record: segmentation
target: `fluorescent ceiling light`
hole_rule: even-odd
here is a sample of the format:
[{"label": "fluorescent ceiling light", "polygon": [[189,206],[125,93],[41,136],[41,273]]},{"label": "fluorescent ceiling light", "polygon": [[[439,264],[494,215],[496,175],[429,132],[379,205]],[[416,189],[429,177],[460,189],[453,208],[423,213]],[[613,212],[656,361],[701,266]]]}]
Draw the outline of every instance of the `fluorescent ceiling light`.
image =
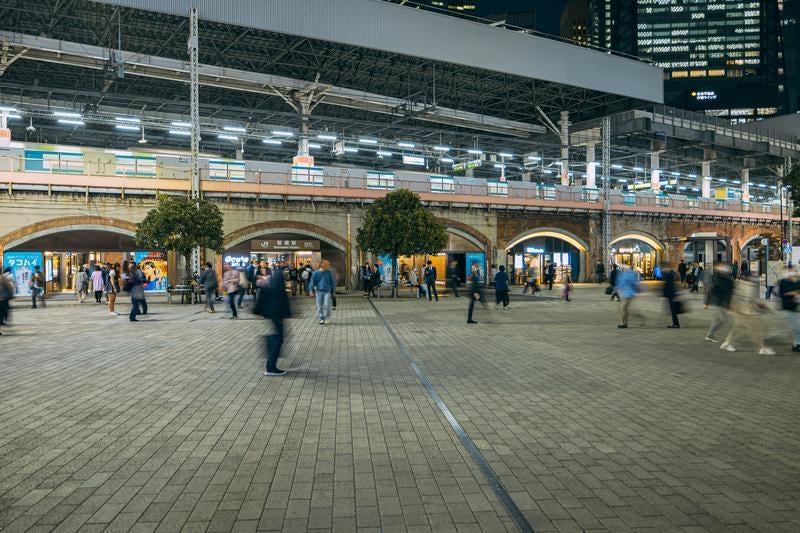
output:
[{"label": "fluorescent ceiling light", "polygon": [[169,130],[168,134],[183,136],[190,136],[193,134],[189,131],[181,130]]},{"label": "fluorescent ceiling light", "polygon": [[9,119],[14,119],[19,120],[17,119],[22,119],[22,116],[18,114],[12,113],[13,114],[8,114],[7,117]]},{"label": "fluorescent ceiling light", "polygon": [[501,164],[496,164],[495,163],[494,168],[500,169],[504,169],[505,167],[505,165]]},{"label": "fluorescent ceiling light", "polygon": [[57,122],[59,123],[71,125],[82,126],[85,124],[82,120],[63,119],[59,119]]},{"label": "fluorescent ceiling light", "polygon": [[551,170],[543,170],[544,175],[545,174],[552,175],[553,173],[553,171]]},{"label": "fluorescent ceiling light", "polygon": [[282,145],[282,141],[281,140],[273,139],[264,139],[263,138],[262,143],[272,145]]},{"label": "fluorescent ceiling light", "polygon": [[316,138],[323,140],[328,140],[333,141],[337,140],[337,136],[336,135],[328,134],[319,134]]},{"label": "fluorescent ceiling light", "polygon": [[130,131],[135,131],[137,132],[141,129],[137,126],[134,126],[121,124],[117,124],[115,127],[116,129]]},{"label": "fluorescent ceiling light", "polygon": [[81,118],[81,114],[80,113],[68,112],[57,111],[52,114],[57,117],[70,118],[76,118],[80,119]]},{"label": "fluorescent ceiling light", "polygon": [[638,172],[644,172],[644,168],[640,167],[633,167],[633,171]]},{"label": "fluorescent ceiling light", "polygon": [[619,164],[612,164],[611,167],[613,169],[622,169],[623,167],[623,165]]},{"label": "fluorescent ceiling light", "polygon": [[435,146],[434,145],[433,150],[438,151],[447,152],[451,149],[449,147],[445,146]]},{"label": "fluorescent ceiling light", "polygon": [[505,158],[513,159],[514,155],[510,153],[506,152],[502,152],[498,153],[499,156]]},{"label": "fluorescent ceiling light", "polygon": [[476,149],[469,149],[468,148],[467,153],[475,155],[482,155],[483,153],[483,151]]},{"label": "fluorescent ceiling light", "polygon": [[344,150],[344,152],[351,153],[357,153],[359,150],[357,148],[351,147],[345,147]]},{"label": "fluorescent ceiling light", "polygon": [[115,120],[121,122],[135,123],[136,124],[140,123],[140,119],[139,118],[129,117],[115,117]]},{"label": "fluorescent ceiling light", "polygon": [[376,145],[378,144],[378,140],[374,139],[362,138],[357,141],[362,144]]},{"label": "fluorescent ceiling light", "polygon": [[623,178],[621,178],[617,180],[619,183],[627,183],[627,179]]},{"label": "fluorescent ceiling light", "polygon": [[541,161],[542,158],[537,156],[528,156],[527,159],[533,161]]},{"label": "fluorescent ceiling light", "polygon": [[392,152],[386,151],[380,151],[380,150],[376,152],[376,155],[387,157],[391,157],[393,154]]},{"label": "fluorescent ceiling light", "polygon": [[679,190],[686,190],[686,186],[681,186],[680,185]]},{"label": "fluorescent ceiling light", "polygon": [[455,161],[451,158],[440,158],[440,162],[445,163],[451,164]]},{"label": "fluorescent ceiling light", "polygon": [[246,129],[242,127],[238,126],[224,126],[223,129],[225,131],[240,133],[245,133]]},{"label": "fluorescent ceiling light", "polygon": [[293,136],[293,132],[289,131],[285,131],[277,130],[275,131],[271,131],[272,135],[282,137],[291,137]]},{"label": "fluorescent ceiling light", "polygon": [[184,127],[189,128],[193,125],[191,123],[179,121],[174,121],[176,122],[171,122],[171,125],[175,127]]},{"label": "fluorescent ceiling light", "polygon": [[727,179],[725,178],[719,178],[719,181],[725,183],[723,182],[727,182]]},{"label": "fluorescent ceiling light", "polygon": [[699,190],[701,189],[694,187],[696,188],[692,188],[692,191],[697,192],[701,191]]},{"label": "fluorescent ceiling light", "polygon": [[217,135],[218,139],[228,140],[235,141],[239,140],[239,137],[234,135],[219,134]]},{"label": "fluorescent ceiling light", "polygon": [[308,146],[311,149],[320,149],[323,147],[319,144],[315,143],[309,143]]},{"label": "fluorescent ceiling light", "polygon": [[740,180],[733,180],[734,185],[735,184],[739,184],[741,183]]},{"label": "fluorescent ceiling light", "polygon": [[697,177],[697,175],[695,174],[689,174],[688,176],[689,178],[696,179]]},{"label": "fluorescent ceiling light", "polygon": [[672,172],[672,174],[671,172],[672,176],[680,176],[680,173],[678,172]]},{"label": "fluorescent ceiling light", "polygon": [[18,113],[18,109],[14,107],[8,106],[0,106],[0,112],[17,113]]},{"label": "fluorescent ceiling light", "polygon": [[398,143],[398,146],[405,148],[415,148],[416,145],[413,143],[404,141]]}]

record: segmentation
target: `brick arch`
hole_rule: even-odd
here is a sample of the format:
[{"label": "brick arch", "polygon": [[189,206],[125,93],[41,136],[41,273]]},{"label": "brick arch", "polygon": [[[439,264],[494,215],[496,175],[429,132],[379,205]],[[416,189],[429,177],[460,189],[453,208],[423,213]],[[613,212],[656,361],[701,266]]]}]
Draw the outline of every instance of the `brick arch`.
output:
[{"label": "brick arch", "polygon": [[236,230],[225,236],[223,243],[223,248],[227,249],[233,246],[269,233],[300,233],[317,238],[330,244],[343,251],[347,251],[347,240],[326,228],[305,222],[284,220],[273,220],[250,225]]},{"label": "brick arch", "polygon": [[134,236],[137,228],[137,224],[121,219],[89,215],[54,218],[42,221],[12,231],[0,237],[0,250],[12,248],[33,239],[65,231],[106,231],[130,236]]},{"label": "brick arch", "polygon": [[437,217],[437,221],[444,225],[449,230],[467,239],[487,253],[489,253],[492,247],[492,240],[482,233],[471,226],[458,221],[440,217]]}]

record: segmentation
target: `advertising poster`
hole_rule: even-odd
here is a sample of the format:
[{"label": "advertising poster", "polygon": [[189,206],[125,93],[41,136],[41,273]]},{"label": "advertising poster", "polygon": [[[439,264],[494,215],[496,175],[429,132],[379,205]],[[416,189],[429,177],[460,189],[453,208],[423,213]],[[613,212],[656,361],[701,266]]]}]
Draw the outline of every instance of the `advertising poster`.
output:
[{"label": "advertising poster", "polygon": [[134,259],[145,276],[145,291],[166,291],[168,284],[168,274],[166,256],[160,252],[135,252]]},{"label": "advertising poster", "polygon": [[393,264],[391,256],[387,255],[379,256],[376,263],[379,271],[381,275],[381,280],[384,282],[390,282],[395,280],[393,274]]},{"label": "advertising poster", "polygon": [[29,284],[33,273],[36,266],[42,267],[42,253],[38,252],[6,252],[3,256],[3,265],[4,269],[10,266],[12,278],[15,286],[15,292],[17,296],[29,296],[31,292]]},{"label": "advertising poster", "polygon": [[481,279],[484,284],[488,283],[489,279],[488,281],[486,278],[485,253],[466,253],[466,260],[467,276],[470,277],[472,270],[472,265],[476,262],[478,265],[479,271]]}]

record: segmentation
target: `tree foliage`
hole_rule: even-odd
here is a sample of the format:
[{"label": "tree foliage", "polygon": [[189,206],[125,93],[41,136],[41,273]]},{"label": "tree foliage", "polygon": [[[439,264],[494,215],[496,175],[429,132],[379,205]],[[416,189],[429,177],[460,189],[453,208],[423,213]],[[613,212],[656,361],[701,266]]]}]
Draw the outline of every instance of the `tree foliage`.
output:
[{"label": "tree foliage", "polygon": [[790,196],[794,207],[793,216],[800,216],[800,164],[794,164],[792,170],[783,179],[784,186],[790,186]]},{"label": "tree foliage", "polygon": [[389,255],[393,258],[404,256],[439,253],[447,245],[447,237],[444,225],[438,222],[431,212],[422,205],[418,196],[409,190],[401,189],[389,193],[374,203],[366,212],[363,223],[357,234],[357,244],[361,249],[380,255]]},{"label": "tree foliage", "polygon": [[158,195],[157,206],[148,212],[143,221],[139,223],[135,238],[137,245],[150,250],[166,252],[173,251],[186,258],[188,268],[190,255],[196,246],[221,251],[223,243],[223,220],[222,213],[216,205],[202,199],[197,206],[197,200],[184,196]]}]

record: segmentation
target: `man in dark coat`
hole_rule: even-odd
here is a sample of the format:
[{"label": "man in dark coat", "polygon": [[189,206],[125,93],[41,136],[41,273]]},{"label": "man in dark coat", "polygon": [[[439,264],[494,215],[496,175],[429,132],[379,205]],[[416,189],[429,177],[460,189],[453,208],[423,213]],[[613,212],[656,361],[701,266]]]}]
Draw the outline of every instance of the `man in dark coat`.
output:
[{"label": "man in dark coat", "polygon": [[265,376],[283,376],[287,371],[278,368],[277,363],[284,339],[284,327],[283,320],[291,315],[288,297],[285,288],[285,280],[281,270],[286,267],[286,261],[280,262],[280,268],[273,269],[273,273],[260,288],[256,305],[257,313],[271,321],[273,326],[273,332],[265,337],[267,351]]},{"label": "man in dark coat", "polygon": [[469,279],[468,291],[469,293],[469,300],[467,323],[470,324],[478,323],[473,320],[473,312],[476,301],[479,301],[485,309],[487,305],[482,293],[482,281],[480,275],[479,265],[476,263],[471,264],[471,273]]},{"label": "man in dark coat", "polygon": [[676,272],[670,268],[665,266],[663,269],[663,279],[664,283],[663,288],[663,297],[667,299],[668,306],[670,311],[672,323],[668,328],[678,329],[680,326],[678,314],[682,312],[681,306],[681,302],[677,300],[678,292],[676,285]]}]

